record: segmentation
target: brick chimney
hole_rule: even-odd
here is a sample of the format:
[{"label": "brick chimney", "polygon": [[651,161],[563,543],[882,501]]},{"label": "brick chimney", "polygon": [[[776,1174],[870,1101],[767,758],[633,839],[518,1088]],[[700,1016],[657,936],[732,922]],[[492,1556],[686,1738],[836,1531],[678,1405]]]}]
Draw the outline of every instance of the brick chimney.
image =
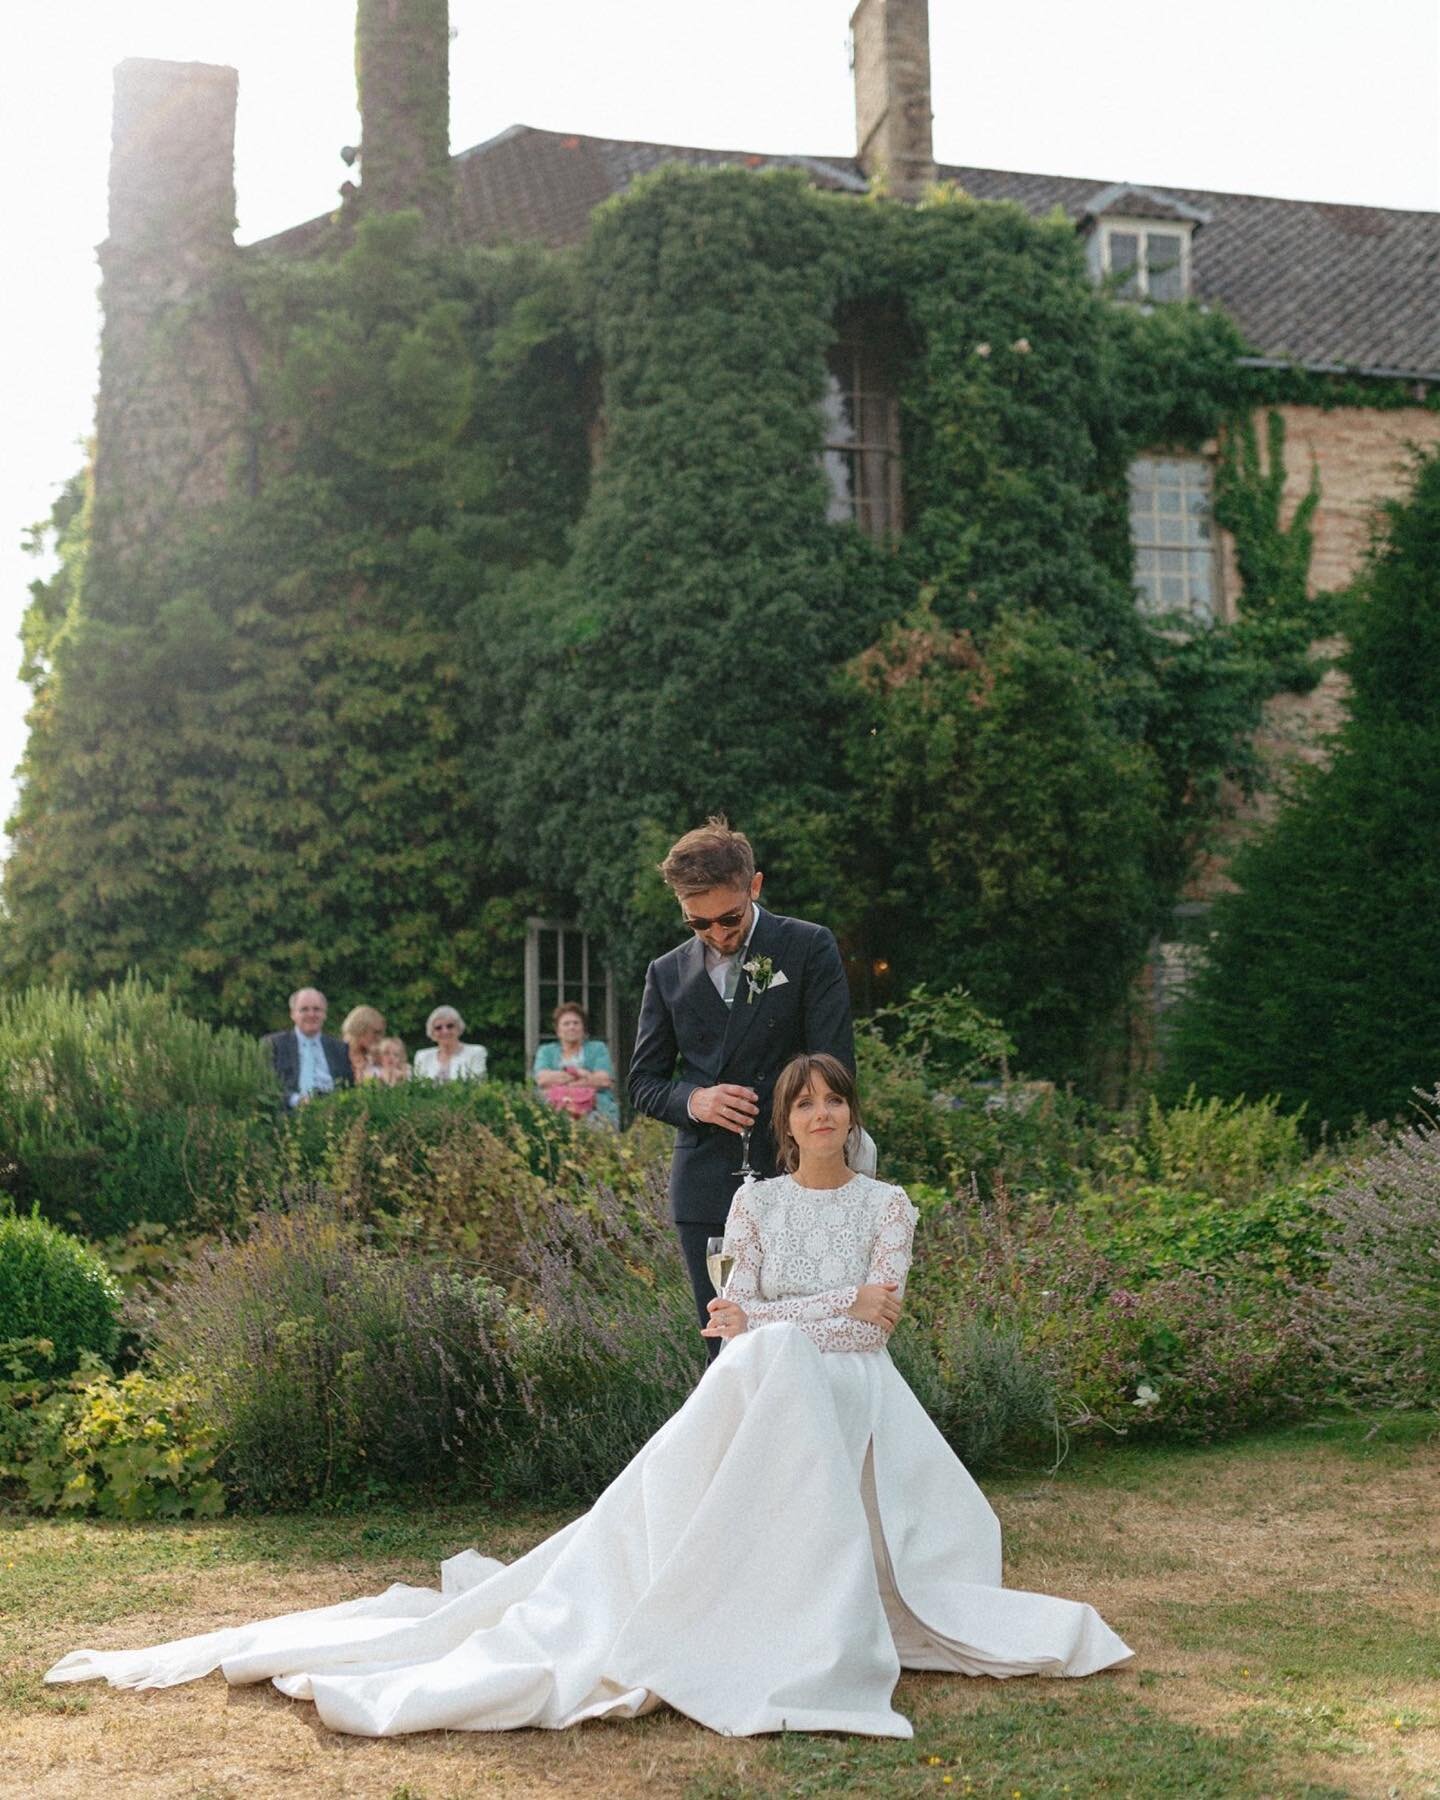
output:
[{"label": "brick chimney", "polygon": [[928,13],[928,0],[861,0],[851,17],[857,129],[857,159],[868,179],[883,179],[889,193],[902,200],[916,200],[937,177],[933,154]]},{"label": "brick chimney", "polygon": [[233,152],[238,81],[235,69],[210,65],[128,58],[115,69],[108,239],[99,249],[103,319],[95,452],[92,568],[152,548],[200,508],[225,498],[247,441],[249,398],[230,274],[236,264]]},{"label": "brick chimney", "polygon": [[367,212],[387,212],[415,208],[423,213],[434,235],[447,236],[450,226],[452,179],[449,146],[449,0],[357,0],[357,78],[361,119],[361,203]]}]

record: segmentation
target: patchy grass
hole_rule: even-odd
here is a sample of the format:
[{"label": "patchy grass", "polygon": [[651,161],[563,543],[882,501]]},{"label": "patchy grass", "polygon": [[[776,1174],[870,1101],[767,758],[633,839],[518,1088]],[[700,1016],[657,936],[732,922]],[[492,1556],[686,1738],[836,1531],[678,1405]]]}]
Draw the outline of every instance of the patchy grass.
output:
[{"label": "patchy grass", "polygon": [[672,1714],[563,1733],[437,1734],[383,1743],[337,1737],[317,1726],[312,1710],[265,1687],[230,1691],[219,1679],[144,1696],[91,1687],[44,1689],[42,1670],[67,1648],[137,1644],[373,1591],[391,1580],[431,1581],[439,1558],[470,1542],[509,1558],[563,1522],[560,1516],[494,1514],[475,1508],[131,1526],[0,1517],[0,1796],[217,1799],[337,1795],[356,1800],[444,1800],[470,1794],[530,1795],[569,1785],[600,1795],[732,1800],[774,1795],[968,1795],[990,1800],[1182,1795],[1197,1800],[1321,1800],[1321,1796],[1440,1796],[1440,1441],[1433,1418],[1397,1420],[1368,1442],[1364,1422],[1337,1420],[1206,1449],[1087,1451],[1052,1480],[1005,1478],[989,1485],[1006,1527],[1009,1582],[1090,1599],[1140,1652],[1133,1668],[1083,1682],[988,1682],[917,1673],[903,1678],[896,1703],[917,1726],[909,1745],[843,1737],[721,1740]]}]

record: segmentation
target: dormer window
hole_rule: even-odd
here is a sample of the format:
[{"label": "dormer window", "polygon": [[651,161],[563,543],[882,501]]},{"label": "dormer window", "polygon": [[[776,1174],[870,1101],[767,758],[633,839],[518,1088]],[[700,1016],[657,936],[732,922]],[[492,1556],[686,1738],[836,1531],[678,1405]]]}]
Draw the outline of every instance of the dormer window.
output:
[{"label": "dormer window", "polygon": [[1095,195],[1081,213],[1080,228],[1087,236],[1089,261],[1095,277],[1107,281],[1119,299],[1151,304],[1184,299],[1191,293],[1191,257],[1193,233],[1208,221],[1208,215],[1174,195],[1118,184]]},{"label": "dormer window", "polygon": [[1105,219],[1100,227],[1102,273],[1112,280],[1118,298],[1156,303],[1184,298],[1189,292],[1189,230],[1171,226],[1160,226],[1139,221]]}]

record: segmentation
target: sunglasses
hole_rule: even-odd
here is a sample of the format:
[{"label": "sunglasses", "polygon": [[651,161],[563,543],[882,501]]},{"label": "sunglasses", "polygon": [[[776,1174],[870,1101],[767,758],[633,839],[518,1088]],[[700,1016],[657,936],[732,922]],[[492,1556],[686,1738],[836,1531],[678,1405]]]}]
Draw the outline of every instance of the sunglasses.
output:
[{"label": "sunglasses", "polygon": [[713,927],[728,930],[739,926],[746,917],[746,908],[743,908],[710,918],[694,917],[682,913],[683,923],[694,932],[702,932]]}]

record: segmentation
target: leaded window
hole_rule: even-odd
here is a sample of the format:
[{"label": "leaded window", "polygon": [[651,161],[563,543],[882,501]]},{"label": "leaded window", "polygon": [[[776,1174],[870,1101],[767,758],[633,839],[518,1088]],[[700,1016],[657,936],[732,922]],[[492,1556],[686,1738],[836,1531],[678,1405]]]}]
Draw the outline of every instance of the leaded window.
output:
[{"label": "leaded window", "polygon": [[1142,612],[1157,617],[1180,615],[1196,623],[1211,623],[1217,617],[1215,559],[1211,525],[1211,466],[1201,458],[1156,455],[1139,458],[1129,468],[1129,508],[1135,584]]},{"label": "leaded window", "polygon": [[901,526],[899,399],[889,356],[877,340],[883,334],[878,321],[870,332],[858,322],[844,331],[828,356],[826,388],[822,404],[824,423],[823,464],[829,488],[827,516],[831,522],[856,524],[871,537],[881,541],[898,534]]}]

